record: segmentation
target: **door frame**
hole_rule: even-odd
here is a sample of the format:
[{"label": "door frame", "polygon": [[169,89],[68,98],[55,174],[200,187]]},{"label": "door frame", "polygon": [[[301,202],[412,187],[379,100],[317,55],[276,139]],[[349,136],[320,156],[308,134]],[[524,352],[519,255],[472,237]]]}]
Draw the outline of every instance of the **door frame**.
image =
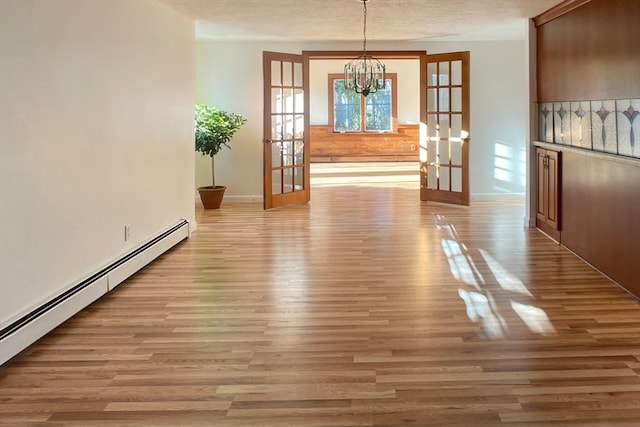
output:
[{"label": "door frame", "polygon": [[[424,59],[427,55],[427,50],[375,50],[373,51],[367,51],[368,54],[382,60],[411,60],[418,61],[420,69],[420,81],[416,83],[416,91],[420,92],[420,105],[426,105],[426,93],[422,93],[422,80],[426,78],[426,63]],[[302,53],[304,60],[306,70],[310,70],[309,62],[313,60],[349,60],[362,55],[362,51],[346,50],[335,51],[333,50],[303,50]],[[310,111],[310,102],[311,96],[305,97],[305,111]],[[308,127],[304,129],[310,136],[310,121]],[[307,117],[310,119],[310,113]],[[309,74],[305,77],[309,78]]]}]

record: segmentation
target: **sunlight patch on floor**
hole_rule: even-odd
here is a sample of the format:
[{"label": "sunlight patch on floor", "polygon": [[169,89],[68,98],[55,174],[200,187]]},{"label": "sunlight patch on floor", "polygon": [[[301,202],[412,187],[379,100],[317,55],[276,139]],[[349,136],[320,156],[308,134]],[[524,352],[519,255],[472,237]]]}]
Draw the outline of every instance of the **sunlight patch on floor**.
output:
[{"label": "sunlight patch on floor", "polygon": [[311,163],[311,187],[345,186],[349,185],[375,187],[397,187],[419,189],[419,162],[365,162],[357,163]]},{"label": "sunlight patch on floor", "polygon": [[[492,340],[505,338],[514,328],[513,322],[514,314],[531,333],[546,336],[554,335],[556,331],[546,312],[540,308],[528,303],[536,301],[524,282],[506,268],[486,250],[478,248],[471,248],[459,241],[454,226],[447,221],[445,217],[437,215],[438,229],[450,235],[441,240],[442,249],[447,259],[452,277],[472,289],[458,288],[458,295],[465,305],[468,319],[480,327],[485,337]],[[508,304],[503,303],[507,300]]]}]

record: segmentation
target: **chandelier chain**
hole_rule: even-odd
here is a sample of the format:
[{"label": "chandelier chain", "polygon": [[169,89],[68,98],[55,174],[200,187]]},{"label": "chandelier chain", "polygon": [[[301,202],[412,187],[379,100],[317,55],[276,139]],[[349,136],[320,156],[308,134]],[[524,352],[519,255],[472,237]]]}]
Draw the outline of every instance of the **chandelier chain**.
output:
[{"label": "chandelier chain", "polygon": [[344,85],[345,89],[352,90],[365,97],[369,94],[386,88],[386,67],[379,60],[368,55],[367,50],[367,37],[366,33],[367,27],[367,0],[360,0],[363,4],[363,54],[344,65]]},{"label": "chandelier chain", "polygon": [[363,34],[363,53],[365,57],[367,51],[366,47],[367,39],[366,37],[367,19],[367,8],[366,3],[367,5],[367,0],[363,0],[364,15]]}]

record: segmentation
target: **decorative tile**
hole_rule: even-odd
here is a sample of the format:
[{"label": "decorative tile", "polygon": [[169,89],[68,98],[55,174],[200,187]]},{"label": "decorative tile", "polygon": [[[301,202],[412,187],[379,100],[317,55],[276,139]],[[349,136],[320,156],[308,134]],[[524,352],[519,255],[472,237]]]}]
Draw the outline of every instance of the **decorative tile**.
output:
[{"label": "decorative tile", "polygon": [[640,100],[620,100],[616,101],[618,141],[618,151],[620,155],[630,156],[640,158],[640,117]]},{"label": "decorative tile", "polygon": [[602,151],[615,154],[618,154],[617,139],[617,133],[616,116],[615,112],[616,102],[612,100],[610,101],[592,101],[591,106],[592,136],[593,150]]},{"label": "decorative tile", "polygon": [[558,144],[569,145],[571,144],[571,134],[570,111],[571,106],[569,102],[553,103],[554,109],[554,142]]},{"label": "decorative tile", "polygon": [[638,158],[640,158],[640,99],[623,100],[583,101],[544,103],[538,104],[538,141],[567,145],[579,148]]},{"label": "decorative tile", "polygon": [[570,112],[571,110],[571,145],[575,147],[585,148],[590,150],[592,149],[591,126],[591,104],[587,101],[582,102],[572,102]]},{"label": "decorative tile", "polygon": [[540,141],[549,143],[553,143],[553,135],[554,131],[553,122],[553,103],[539,103],[538,137]]}]

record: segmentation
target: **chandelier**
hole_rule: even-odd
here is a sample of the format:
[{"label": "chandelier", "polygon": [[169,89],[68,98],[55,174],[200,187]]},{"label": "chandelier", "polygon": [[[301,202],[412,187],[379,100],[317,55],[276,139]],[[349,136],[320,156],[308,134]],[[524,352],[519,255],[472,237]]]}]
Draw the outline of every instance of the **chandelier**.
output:
[{"label": "chandelier", "polygon": [[377,59],[367,54],[366,46],[367,0],[360,0],[363,4],[364,15],[363,36],[363,54],[345,65],[344,70],[344,85],[346,89],[353,90],[357,93],[366,97],[369,94],[385,88],[386,84],[386,69],[384,64]]}]

